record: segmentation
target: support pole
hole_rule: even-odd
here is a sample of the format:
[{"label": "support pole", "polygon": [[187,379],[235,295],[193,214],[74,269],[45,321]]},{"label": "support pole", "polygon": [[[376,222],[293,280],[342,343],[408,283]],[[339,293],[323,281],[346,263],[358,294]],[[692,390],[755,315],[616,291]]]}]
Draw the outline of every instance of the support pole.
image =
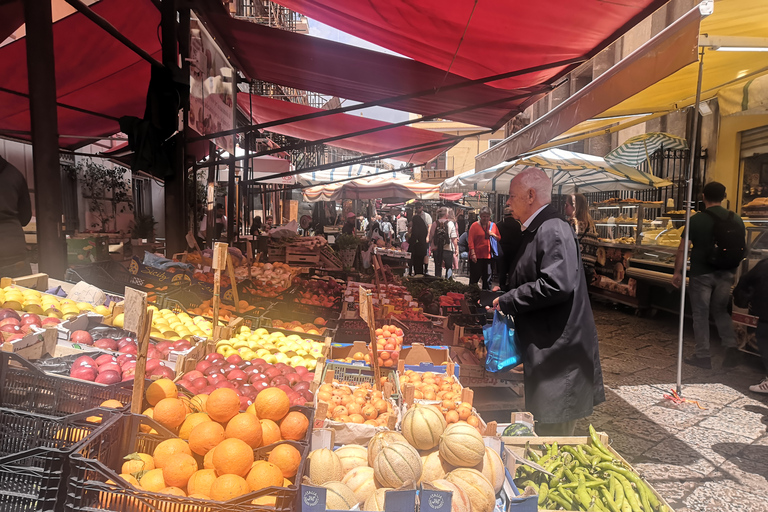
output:
[{"label": "support pole", "polygon": [[[227,233],[227,242],[231,245],[234,241],[236,237],[235,208],[236,199],[235,178],[237,170],[236,165],[236,161],[232,160],[229,164],[227,194],[227,223],[226,227]],[[233,69],[232,78],[232,89],[233,105],[237,105],[237,72]],[[237,135],[232,135],[233,143],[233,148],[237,148]],[[236,118],[237,108],[233,108],[233,113],[234,117],[233,124],[236,124]]]},{"label": "support pole", "polygon": [[66,243],[62,228],[63,213],[61,189],[61,176],[58,147],[58,127],[51,1],[47,0],[25,0],[24,5],[26,32],[27,71],[29,88],[29,99],[33,152],[34,186],[34,200],[38,234],[39,270],[54,278],[63,279],[66,268]]},{"label": "support pole", "polygon": [[698,109],[700,104],[703,72],[704,49],[700,48],[700,55],[695,102],[693,106],[694,110],[694,116],[692,134],[692,140],[690,144],[690,162],[687,180],[687,194],[684,236],[683,242],[684,246],[682,273],[679,322],[678,339],[678,350],[677,373],[676,390],[678,395],[682,395],[682,378],[683,348],[685,317],[686,284],[689,248],[689,234],[695,162],[698,157],[698,139],[697,135],[699,122],[699,113]]}]

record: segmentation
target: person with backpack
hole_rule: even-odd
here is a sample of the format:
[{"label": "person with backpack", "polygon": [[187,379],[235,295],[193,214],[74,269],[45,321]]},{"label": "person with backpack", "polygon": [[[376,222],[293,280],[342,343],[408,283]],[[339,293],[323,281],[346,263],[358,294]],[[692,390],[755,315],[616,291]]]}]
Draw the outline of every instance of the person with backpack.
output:
[{"label": "person with backpack", "polygon": [[431,225],[430,244],[434,260],[436,277],[441,277],[443,265],[446,269],[446,279],[452,278],[452,270],[454,266],[454,254],[458,254],[457,243],[457,234],[455,224],[448,217],[447,208],[443,207],[438,209],[438,220]]},{"label": "person with backpack", "polygon": [[[750,271],[742,276],[733,292],[734,305],[738,307],[748,309],[750,315],[758,316],[758,322],[755,332],[756,340],[767,375],[768,375],[768,258],[763,258]],[[768,394],[768,377],[765,377],[760,383],[749,387],[750,391],[763,394]]]},{"label": "person with backpack", "polygon": [[491,290],[491,259],[494,255],[494,247],[497,247],[500,236],[497,226],[490,219],[491,216],[489,207],[483,207],[480,212],[480,220],[472,224],[469,229],[468,242],[469,248],[470,270],[469,284],[476,284],[480,279],[482,290]]},{"label": "person with backpack", "polygon": [[[746,251],[745,227],[741,218],[721,205],[726,196],[725,186],[717,182],[710,182],[703,189],[705,209],[691,217],[689,238],[692,248],[690,252],[689,297],[692,312],[695,343],[695,351],[692,357],[685,359],[686,364],[706,369],[711,369],[710,339],[710,312],[714,319],[725,353],[723,368],[738,366],[739,354],[731,317],[727,312],[736,269],[744,258]],[[679,288],[682,283],[683,256],[684,248],[684,237],[678,248],[675,261],[675,269],[672,284]]]}]

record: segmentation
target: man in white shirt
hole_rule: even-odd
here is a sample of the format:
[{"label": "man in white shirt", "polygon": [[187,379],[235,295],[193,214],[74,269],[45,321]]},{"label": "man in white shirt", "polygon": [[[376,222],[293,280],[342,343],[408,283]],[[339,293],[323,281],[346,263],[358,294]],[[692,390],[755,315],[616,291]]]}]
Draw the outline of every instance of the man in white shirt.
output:
[{"label": "man in white shirt", "polygon": [[405,242],[405,237],[407,233],[408,220],[403,212],[401,213],[396,222],[397,230],[397,234],[399,239],[401,243]]}]

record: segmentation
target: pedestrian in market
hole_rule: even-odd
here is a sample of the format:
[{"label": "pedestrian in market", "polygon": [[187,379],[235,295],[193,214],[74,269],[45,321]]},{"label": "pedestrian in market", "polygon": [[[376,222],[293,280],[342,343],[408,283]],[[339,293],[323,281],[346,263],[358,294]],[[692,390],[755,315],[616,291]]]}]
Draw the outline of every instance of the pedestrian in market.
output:
[{"label": "pedestrian in market", "polygon": [[[745,243],[745,230],[742,218],[722,207],[722,203],[726,196],[726,187],[719,182],[712,182],[704,186],[703,193],[705,210],[697,213],[690,218],[690,228],[689,239],[692,246],[690,253],[690,277],[688,294],[692,312],[695,343],[694,355],[684,360],[687,364],[707,369],[711,369],[710,336],[710,312],[714,319],[725,353],[723,368],[735,367],[739,362],[739,353],[731,316],[728,312],[731,290],[735,277],[735,271],[743,258]],[[720,251],[715,247],[725,248],[726,241],[715,239],[724,230],[730,230],[737,239],[735,243],[741,246],[741,254],[731,261],[723,260]],[[679,288],[682,282],[682,270],[685,238],[683,237],[677,251],[675,262],[675,269],[672,284]]]},{"label": "pedestrian in market", "polygon": [[393,228],[389,218],[390,217],[385,215],[382,219],[380,224],[382,233],[386,242],[391,242],[392,235],[393,231]]},{"label": "pedestrian in market", "polygon": [[[768,374],[768,257],[757,263],[749,272],[742,276],[733,292],[734,305],[738,307],[748,309],[750,314],[759,318],[755,333],[756,340],[766,373]],[[750,391],[763,394],[768,394],[768,376],[767,376],[759,383],[749,387]]]},{"label": "pedestrian in market", "polygon": [[466,231],[466,219],[465,215],[463,211],[460,211],[457,217],[456,223],[457,225],[457,231],[460,237],[463,233],[467,232]]},{"label": "pedestrian in market", "polygon": [[514,318],[518,348],[523,356],[526,409],[537,419],[536,432],[542,436],[566,436],[574,434],[576,420],[591,415],[594,406],[605,401],[602,373],[599,358],[597,333],[574,232],[551,205],[552,182],[541,169],[527,168],[511,181],[507,204],[513,217],[522,223],[521,246],[515,259],[510,291],[493,300],[493,307]]},{"label": "pedestrian in market", "polygon": [[454,255],[458,254],[457,239],[455,224],[449,219],[447,207],[440,207],[437,213],[438,220],[432,224],[431,232],[429,237],[431,241],[430,244],[435,266],[435,277],[441,277],[443,266],[446,270],[446,279],[452,278],[454,265]]},{"label": "pedestrian in market", "polygon": [[587,283],[591,284],[594,279],[596,274],[594,264],[590,262],[583,262],[583,255],[585,252],[585,244],[590,242],[597,243],[599,235],[594,221],[589,213],[589,208],[587,198],[582,194],[567,195],[565,209],[566,219],[575,231],[579,242],[580,252],[582,256],[582,262],[584,266]]},{"label": "pedestrian in market", "polygon": [[475,284],[480,280],[482,290],[490,290],[492,273],[491,269],[492,247],[492,236],[497,242],[500,237],[497,226],[490,219],[490,209],[487,207],[482,207],[480,214],[480,220],[470,226],[468,238],[470,270],[469,284]]},{"label": "pedestrian in market", "polygon": [[256,215],[253,219],[250,228],[250,234],[253,236],[259,235],[261,233],[262,225],[262,221],[261,216]]},{"label": "pedestrian in market", "polygon": [[497,224],[500,237],[500,253],[496,260],[497,264],[497,270],[500,290],[504,292],[509,291],[509,278],[511,273],[513,258],[514,260],[521,243],[522,234],[520,222],[513,217],[509,209],[505,207],[503,221]]},{"label": "pedestrian in market", "polygon": [[428,245],[427,243],[428,229],[421,215],[414,215],[412,223],[411,235],[409,243],[409,250],[411,253],[411,259],[413,266],[415,275],[425,275],[424,265],[424,261],[427,254]]},{"label": "pedestrian in market", "polygon": [[27,183],[23,174],[14,166],[4,159],[0,157],[0,202],[0,247],[0,277],[21,277],[32,273],[28,255],[28,251],[23,227],[29,223],[32,217],[31,202]]},{"label": "pedestrian in market", "polygon": [[427,244],[426,253],[424,254],[423,267],[423,275],[428,275],[429,254],[430,250],[429,244],[432,242],[429,238],[429,235],[433,221],[432,216],[428,212],[424,210],[424,206],[423,203],[417,201],[414,206],[415,210],[415,215],[420,216],[423,220],[426,226],[427,231],[427,235],[426,244]]},{"label": "pedestrian in market", "polygon": [[356,215],[352,212],[348,212],[346,215],[346,221],[342,229],[342,234],[356,235],[355,234]]},{"label": "pedestrian in market", "polygon": [[408,219],[403,211],[398,218],[396,222],[397,232],[398,237],[401,243],[405,242],[406,234],[408,230]]},{"label": "pedestrian in market", "polygon": [[273,228],[273,224],[274,218],[270,215],[265,218],[263,229],[264,234],[265,233],[269,233],[269,231]]}]

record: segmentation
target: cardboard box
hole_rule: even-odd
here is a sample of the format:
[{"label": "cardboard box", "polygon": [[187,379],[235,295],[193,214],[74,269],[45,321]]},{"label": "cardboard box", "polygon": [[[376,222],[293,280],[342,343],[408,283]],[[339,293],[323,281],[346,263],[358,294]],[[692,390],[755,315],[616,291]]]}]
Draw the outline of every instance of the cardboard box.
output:
[{"label": "cardboard box", "polygon": [[427,363],[435,365],[443,365],[447,362],[451,361],[449,348],[446,346],[426,346],[417,343],[410,346],[404,346],[400,352],[400,361],[403,361],[405,365],[420,365],[423,363]]},{"label": "cardboard box", "polygon": [[57,332],[55,328],[49,328],[31,331],[22,338],[8,342],[2,343],[2,350],[6,352],[11,352],[32,361],[40,359],[45,356],[50,355],[55,356],[57,344]]},{"label": "cardboard box", "polygon": [[[527,446],[535,450],[546,452],[541,445],[557,442],[559,446],[563,446],[567,445],[572,446],[589,444],[592,440],[587,436],[572,436],[570,437],[503,437],[501,438],[506,448],[513,452],[519,457],[523,457]],[[599,432],[598,437],[603,444],[622,465],[637,473],[627,461],[617,452],[610,445],[610,440],[607,434]],[[661,504],[666,506],[669,512],[674,512],[664,498],[646,481],[649,487]],[[517,464],[506,465],[510,475],[515,475],[516,465]],[[540,512],[551,512],[548,510],[540,509]]]}]

